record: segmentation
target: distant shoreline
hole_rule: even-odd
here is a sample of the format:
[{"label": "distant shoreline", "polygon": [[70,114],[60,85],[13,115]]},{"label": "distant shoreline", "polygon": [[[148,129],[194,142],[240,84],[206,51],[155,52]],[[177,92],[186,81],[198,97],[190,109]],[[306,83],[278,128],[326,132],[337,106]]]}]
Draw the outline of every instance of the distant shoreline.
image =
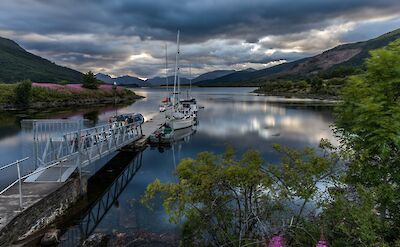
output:
[{"label": "distant shoreline", "polygon": [[269,93],[261,92],[257,90],[255,90],[252,92],[258,95],[256,96],[264,96],[281,97],[286,99],[289,101],[281,101],[284,102],[296,103],[300,104],[315,103],[327,105],[335,105],[340,101],[339,97],[335,96],[322,95],[305,93],[291,93],[283,92],[279,93],[275,92],[273,93]]},{"label": "distant shoreline", "polygon": [[[18,106],[14,104],[0,104],[0,111],[12,111],[31,110],[54,109],[60,109],[74,107],[83,107],[94,106],[107,105],[114,104],[114,98],[104,98],[102,99],[86,99],[67,101],[54,101],[50,102],[48,101],[31,103],[29,106],[25,107]],[[117,98],[116,104],[121,104],[132,103],[139,99],[144,98],[143,96],[136,95],[138,96],[127,98]]]},{"label": "distant shoreline", "polygon": [[32,87],[32,98],[28,105],[20,105],[15,102],[15,95],[14,91],[16,86],[15,84],[0,84],[0,90],[2,91],[0,94],[0,111],[13,111],[30,110],[53,109],[73,107],[83,107],[103,105],[132,103],[139,99],[144,98],[144,97],[136,94],[131,90],[120,87],[115,92],[109,89],[108,86],[102,86],[98,89],[85,89],[81,87],[77,87],[76,85],[68,87],[68,85],[64,86],[56,84],[42,84],[34,83]]}]

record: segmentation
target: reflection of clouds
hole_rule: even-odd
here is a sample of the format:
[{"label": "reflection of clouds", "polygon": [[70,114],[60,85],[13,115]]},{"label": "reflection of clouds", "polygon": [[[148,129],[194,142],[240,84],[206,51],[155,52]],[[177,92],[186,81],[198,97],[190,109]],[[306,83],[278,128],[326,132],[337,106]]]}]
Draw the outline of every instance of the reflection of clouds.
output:
[{"label": "reflection of clouds", "polygon": [[[245,101],[236,101],[236,99],[230,98],[232,99],[222,101],[211,99],[207,99],[205,102],[201,101],[201,105],[204,106],[206,111],[217,111],[226,110],[228,107],[235,111],[244,112],[260,112],[276,114],[281,115],[286,115],[286,108],[282,106],[270,104],[263,102],[247,100]],[[229,104],[227,107],[227,102]]]},{"label": "reflection of clouds", "polygon": [[[197,138],[201,136],[212,136],[211,141],[226,140],[232,140],[233,145],[241,145],[247,148],[261,148],[268,145],[271,138],[275,142],[283,142],[295,145],[314,145],[322,138],[334,139],[329,126],[332,122],[328,114],[314,109],[318,108],[294,107],[269,102],[283,100],[277,97],[254,96],[247,93],[254,89],[242,88],[193,88],[193,94],[198,100],[198,104],[206,108],[199,111],[199,122]],[[158,108],[160,101],[166,94],[166,89],[133,89],[138,94],[146,97],[128,106],[118,109],[118,114],[133,113],[131,112],[142,113],[146,121],[158,114]],[[0,139],[0,164],[6,163],[11,159],[20,158],[22,144],[28,141],[32,142],[32,137],[21,132],[7,138]],[[99,109],[99,124],[107,123],[109,118],[115,114],[115,110],[109,108]],[[78,119],[82,118],[82,111],[72,111],[65,117]],[[58,117],[57,112],[49,115]],[[294,101],[287,98],[285,102]]]},{"label": "reflection of clouds", "polygon": [[265,139],[278,136],[283,136],[311,143],[318,143],[321,138],[327,138],[333,140],[333,134],[329,127],[331,120],[323,116],[321,112],[311,110],[306,107],[289,109],[284,106],[274,105],[261,101],[255,102],[248,101],[244,102],[225,102],[208,100],[205,104],[208,107],[201,113],[200,120],[200,126],[199,130],[213,136],[226,137],[234,135],[245,137],[250,133],[256,133],[260,138]]},{"label": "reflection of clouds", "polygon": [[302,132],[304,120],[299,118],[299,117],[288,116],[284,116],[280,121],[279,125],[285,129],[291,130],[297,133],[300,132]]},{"label": "reflection of clouds", "polygon": [[268,128],[273,127],[274,127],[276,122],[274,117],[269,115],[270,116],[266,116],[264,120],[265,123]]}]

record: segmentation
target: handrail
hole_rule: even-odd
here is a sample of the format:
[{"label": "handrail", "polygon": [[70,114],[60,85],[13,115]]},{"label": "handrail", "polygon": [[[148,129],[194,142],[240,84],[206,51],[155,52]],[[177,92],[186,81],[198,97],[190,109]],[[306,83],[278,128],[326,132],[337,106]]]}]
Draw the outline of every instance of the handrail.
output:
[{"label": "handrail", "polygon": [[23,209],[22,202],[22,184],[20,168],[19,164],[24,161],[25,161],[30,158],[28,157],[25,158],[21,160],[17,160],[14,162],[5,166],[1,167],[0,170],[16,165],[17,167],[18,179],[12,183],[0,192],[0,196],[2,194],[17,183],[19,183],[19,205],[21,210]]},{"label": "handrail", "polygon": [[17,165],[18,179],[16,180],[6,187],[1,191],[0,190],[0,195],[1,195],[13,186],[18,183],[19,183],[19,197],[20,205],[19,205],[21,210],[23,209],[22,202],[22,180],[30,176],[41,172],[45,170],[55,166],[63,162],[67,161],[67,159],[66,158],[60,161],[58,161],[50,165],[36,170],[23,176],[21,176],[19,164],[24,161],[30,158],[28,157],[25,158],[21,160],[18,160],[8,165],[1,167],[0,170],[4,169],[13,165]]},{"label": "handrail", "polygon": [[20,160],[16,160],[15,162],[9,164],[2,167],[0,167],[0,171],[4,169],[12,166],[18,164],[16,163],[20,163],[30,158],[28,157],[24,158]]},{"label": "handrail", "polygon": [[118,123],[118,126],[115,127],[110,129],[112,130],[116,130],[125,127],[140,127],[141,125],[142,124],[132,123],[124,125],[123,123],[113,122],[114,123],[109,123],[93,127],[74,131],[67,132],[63,135],[68,135],[75,134],[79,132],[82,134],[85,134],[85,132],[92,131],[98,129],[105,128],[103,127],[108,127],[108,129],[101,132],[107,132],[110,128],[114,124]]}]

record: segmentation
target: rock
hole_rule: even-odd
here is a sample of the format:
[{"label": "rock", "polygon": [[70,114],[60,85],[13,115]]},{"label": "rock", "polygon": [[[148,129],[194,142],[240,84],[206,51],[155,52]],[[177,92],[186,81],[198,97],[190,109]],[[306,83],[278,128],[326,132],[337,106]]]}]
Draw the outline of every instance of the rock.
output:
[{"label": "rock", "polygon": [[54,246],[58,244],[59,242],[59,238],[61,231],[58,229],[52,229],[48,231],[47,231],[41,240],[41,246],[45,247],[46,246]]},{"label": "rock", "polygon": [[110,238],[109,236],[103,233],[95,233],[91,235],[83,242],[82,246],[85,247],[106,247],[108,242]]}]

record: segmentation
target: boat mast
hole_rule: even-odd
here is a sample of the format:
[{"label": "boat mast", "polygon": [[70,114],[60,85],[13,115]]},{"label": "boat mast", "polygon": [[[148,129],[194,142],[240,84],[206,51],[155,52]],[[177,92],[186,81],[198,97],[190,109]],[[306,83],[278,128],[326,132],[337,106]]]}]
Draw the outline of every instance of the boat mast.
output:
[{"label": "boat mast", "polygon": [[[174,103],[173,101],[174,106],[174,108],[176,103],[177,103],[176,99],[179,92],[179,65],[178,67],[179,61],[179,55],[180,51],[179,46],[179,39],[180,31],[178,28],[177,37],[177,49],[176,58],[175,67],[174,84],[174,92],[173,90],[174,98]],[[177,84],[178,86],[178,90],[176,90]]]},{"label": "boat mast", "polygon": [[[189,90],[190,100],[192,98],[191,94],[192,84],[192,77],[191,70],[192,64],[190,64],[189,67],[189,80],[190,86]],[[188,98],[189,100],[189,97]]]},{"label": "boat mast", "polygon": [[180,31],[178,28],[177,41],[177,86],[178,84],[177,88],[178,102],[179,104],[180,90],[180,59]]},{"label": "boat mast", "polygon": [[168,57],[167,42],[165,45],[165,68],[166,84],[167,94],[169,94],[169,88],[168,73]]}]

